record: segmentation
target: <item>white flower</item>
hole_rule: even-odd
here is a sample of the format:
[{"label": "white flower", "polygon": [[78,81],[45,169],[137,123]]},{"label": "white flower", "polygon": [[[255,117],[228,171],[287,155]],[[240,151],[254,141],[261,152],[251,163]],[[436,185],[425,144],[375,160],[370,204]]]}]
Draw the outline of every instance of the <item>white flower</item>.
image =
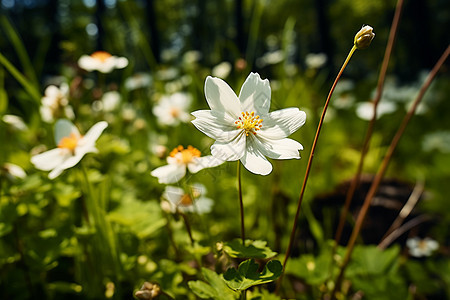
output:
[{"label": "white flower", "polygon": [[186,149],[181,145],[171,151],[171,152],[167,159],[167,165],[157,168],[151,172],[151,175],[158,178],[160,184],[168,184],[177,182],[186,175],[186,168],[192,173],[196,173],[205,168],[209,168],[217,166],[223,163],[223,161],[212,156],[206,156],[202,157],[199,150],[191,146]]},{"label": "white flower", "polygon": [[44,96],[41,100],[42,104],[40,108],[40,113],[43,121],[48,123],[52,123],[56,118],[66,117],[72,120],[75,116],[72,108],[69,104],[68,95],[69,97],[69,87],[66,83],[62,83],[59,88],[53,84],[49,86],[45,89]]},{"label": "white flower", "polygon": [[116,69],[120,69],[125,68],[128,64],[128,59],[124,57],[113,56],[109,53],[105,51],[97,51],[89,55],[84,55],[79,58],[78,63],[79,67],[88,71],[98,71],[102,73],[109,73]]},{"label": "white flower", "polygon": [[181,188],[172,186],[167,186],[162,196],[167,201],[161,204],[163,208],[166,207],[170,213],[175,213],[178,211],[184,213],[188,212],[192,212],[200,214],[208,213],[211,211],[213,204],[213,200],[204,196],[206,193],[206,188],[201,184],[196,183],[192,185],[187,193]]},{"label": "white flower", "polygon": [[212,68],[211,72],[213,76],[219,77],[221,78],[225,78],[230,74],[232,67],[230,63],[225,61],[220,63],[219,64]]},{"label": "white flower", "polygon": [[305,123],[306,114],[297,108],[290,108],[269,112],[271,96],[271,91],[268,79],[262,80],[257,73],[250,73],[243,85],[238,98],[231,88],[220,78],[207,77],[205,84],[205,93],[208,104],[211,110],[201,110],[191,113],[197,118],[191,122],[201,131],[217,141],[210,147],[212,155],[222,160],[231,161],[240,160],[246,169],[255,174],[268,175],[272,170],[272,165],[265,157],[280,159],[300,158],[299,151],[303,149],[301,144],[287,137],[301,127]]},{"label": "white flower", "polygon": [[16,130],[23,131],[27,130],[28,128],[27,126],[21,117],[14,115],[3,115],[2,120],[2,121],[11,126]]},{"label": "white flower", "polygon": [[184,93],[176,93],[169,96],[163,96],[158,103],[153,109],[153,112],[157,119],[159,123],[164,125],[175,126],[182,122],[188,122],[192,119],[188,111],[189,107],[191,103],[191,98],[188,94]]},{"label": "white flower", "polygon": [[134,90],[147,87],[152,83],[152,78],[149,74],[145,73],[137,73],[132,76],[126,79],[125,84],[126,89],[131,91]]},{"label": "white flower", "polygon": [[119,92],[115,91],[111,91],[104,93],[101,99],[93,102],[92,107],[94,111],[112,112],[118,108],[121,100],[121,96]]},{"label": "white flower", "polygon": [[431,255],[433,251],[437,250],[439,246],[438,242],[432,239],[427,237],[423,239],[417,238],[419,237],[415,237],[407,240],[406,244],[409,249],[409,252],[411,256],[418,257],[429,256]]},{"label": "white flower", "polygon": [[327,58],[326,54],[322,53],[308,53],[305,58],[305,62],[306,66],[310,69],[318,69],[325,65]]},{"label": "white flower", "polygon": [[11,163],[4,163],[0,168],[1,173],[5,174],[7,178],[13,181],[18,178],[23,179],[27,176],[26,172],[19,166]]},{"label": "white flower", "polygon": [[103,131],[108,126],[107,122],[103,121],[96,123],[83,137],[79,132],[77,128],[68,120],[63,119],[57,121],[55,125],[55,140],[58,148],[56,148],[34,156],[30,159],[36,168],[45,171],[51,171],[48,178],[53,179],[60,175],[63,170],[73,167],[82,159],[85,154],[90,153],[94,153],[98,151],[95,146],[95,143]]},{"label": "white flower", "polygon": [[437,131],[435,132],[426,134],[423,139],[422,144],[422,150],[428,152],[434,151],[438,151],[442,153],[450,153],[450,131]]},{"label": "white flower", "polygon": [[[373,102],[368,101],[370,102],[361,102],[357,104],[356,113],[358,117],[364,120],[371,120],[373,116],[374,111],[374,107]],[[391,102],[379,102],[377,106],[377,119],[381,117],[382,115],[387,114],[394,112],[397,108],[396,104]]]}]

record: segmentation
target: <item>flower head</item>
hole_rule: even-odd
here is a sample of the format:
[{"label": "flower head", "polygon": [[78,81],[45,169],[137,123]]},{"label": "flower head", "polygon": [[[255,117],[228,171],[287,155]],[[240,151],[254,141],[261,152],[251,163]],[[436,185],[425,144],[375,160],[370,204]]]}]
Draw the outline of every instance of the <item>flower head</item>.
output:
[{"label": "flower head", "polygon": [[86,153],[94,153],[98,151],[95,146],[96,141],[104,130],[108,125],[107,122],[103,121],[96,123],[83,137],[79,132],[77,128],[68,120],[63,119],[57,121],[55,125],[55,140],[58,148],[56,148],[34,156],[31,158],[31,162],[39,169],[45,171],[51,171],[48,175],[50,179],[53,179],[60,175],[63,171],[76,165],[83,157]]},{"label": "flower head", "polygon": [[48,86],[45,90],[45,94],[41,101],[40,113],[42,118],[44,122],[51,123],[56,119],[61,117],[65,117],[71,119],[75,117],[72,107],[69,104],[68,95],[69,97],[69,87],[65,82],[58,88],[57,86],[53,85]]},{"label": "flower head", "polygon": [[423,239],[417,238],[419,237],[415,237],[407,240],[407,246],[409,249],[409,254],[415,257],[420,257],[429,256],[431,255],[433,251],[437,250],[439,246],[438,242],[432,239],[427,237]]},{"label": "flower head", "polygon": [[97,51],[89,55],[84,55],[79,58],[78,63],[79,67],[85,70],[90,71],[98,71],[102,73],[109,73],[116,69],[120,69],[125,68],[128,64],[128,59],[124,57],[120,57],[114,56],[109,53],[105,51]]},{"label": "flower head", "polygon": [[188,112],[189,107],[191,103],[191,98],[188,94],[179,92],[173,94],[169,96],[163,96],[160,100],[158,104],[153,108],[153,112],[157,119],[160,124],[171,126],[177,126],[181,122],[188,122],[192,119]]},{"label": "flower head", "polygon": [[370,25],[366,25],[361,28],[361,29],[355,36],[354,41],[354,45],[355,45],[357,49],[365,49],[369,47],[371,43],[371,42],[375,36],[375,33],[373,33],[373,29]]},{"label": "flower head", "polygon": [[[368,121],[372,119],[374,111],[374,103],[369,101],[370,102],[361,102],[357,104],[356,111],[357,116],[361,119],[366,120]],[[396,104],[392,102],[379,102],[376,109],[377,119],[381,117],[383,115],[393,113],[397,108]]]},{"label": "flower head", "polygon": [[213,200],[204,196],[206,193],[206,188],[201,184],[198,183],[191,186],[188,192],[179,187],[167,186],[164,192],[162,198],[168,201],[163,202],[164,204],[171,213],[175,213],[178,211],[185,213],[188,212],[194,212],[200,214],[209,213],[211,210],[213,204]]},{"label": "flower head", "polygon": [[211,110],[201,110],[191,113],[197,118],[191,122],[201,131],[217,141],[210,147],[212,155],[222,160],[231,161],[240,160],[246,169],[256,174],[267,175],[272,171],[272,164],[265,158],[283,159],[300,158],[299,151],[303,149],[301,144],[287,137],[301,127],[305,123],[306,114],[297,108],[290,108],[269,112],[271,95],[271,91],[268,79],[262,80],[257,73],[250,73],[243,85],[238,97],[224,81],[218,78],[207,77],[205,84],[206,99]]},{"label": "flower head", "polygon": [[166,184],[174,183],[178,181],[186,175],[186,168],[192,173],[196,173],[205,168],[209,168],[217,166],[223,163],[223,161],[212,156],[206,156],[202,157],[200,151],[192,146],[188,146],[186,149],[181,145],[172,150],[167,158],[167,165],[157,168],[151,172],[151,175],[158,178],[159,183]]}]

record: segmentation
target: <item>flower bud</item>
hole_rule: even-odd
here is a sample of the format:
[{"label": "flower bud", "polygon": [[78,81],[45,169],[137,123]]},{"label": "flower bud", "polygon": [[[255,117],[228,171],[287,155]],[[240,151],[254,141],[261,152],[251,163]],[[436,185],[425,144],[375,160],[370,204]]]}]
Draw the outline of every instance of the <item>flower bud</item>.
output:
[{"label": "flower bud", "polygon": [[354,40],[354,44],[359,50],[368,48],[375,35],[373,32],[373,28],[368,25],[364,25],[361,29],[355,36]]},{"label": "flower bud", "polygon": [[155,283],[145,282],[144,283],[140,290],[135,293],[135,297],[139,299],[146,300],[150,300],[160,295],[161,294],[161,290],[158,284]]}]

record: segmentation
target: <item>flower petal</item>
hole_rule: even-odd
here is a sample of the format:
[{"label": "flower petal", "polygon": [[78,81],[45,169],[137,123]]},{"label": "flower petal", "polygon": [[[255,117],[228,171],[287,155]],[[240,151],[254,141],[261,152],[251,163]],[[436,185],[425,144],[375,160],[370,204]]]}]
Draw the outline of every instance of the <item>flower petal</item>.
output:
[{"label": "flower petal", "polygon": [[74,166],[82,159],[85,154],[86,153],[82,153],[72,156],[72,155],[68,157],[62,163],[58,165],[49,173],[48,178],[53,179],[60,175],[63,171],[70,168]]},{"label": "flower petal", "polygon": [[222,160],[227,161],[234,161],[240,159],[244,155],[245,151],[246,141],[246,137],[242,131],[241,134],[237,135],[235,138],[228,142],[216,141],[211,147],[211,154],[215,157]]},{"label": "flower petal", "polygon": [[151,172],[151,175],[158,178],[159,183],[164,184],[176,183],[178,181],[185,176],[186,172],[186,168],[185,165],[175,164],[170,164],[157,168]]},{"label": "flower petal", "polygon": [[82,139],[82,143],[85,144],[89,144],[94,145],[97,140],[104,130],[107,128],[108,124],[106,121],[101,121],[92,126],[84,136]]},{"label": "flower petal", "polygon": [[224,161],[215,157],[211,155],[207,156],[201,157],[194,157],[192,162],[187,165],[189,172],[194,173],[196,173],[201,170],[205,168],[211,168],[219,165],[223,163],[224,163]]},{"label": "flower petal", "polygon": [[208,76],[205,82],[205,93],[206,99],[211,110],[214,110],[224,112],[228,112],[235,120],[240,115],[241,111],[241,106],[238,98],[234,92],[228,84],[224,81],[222,79]]},{"label": "flower petal", "polygon": [[270,158],[277,159],[300,159],[299,150],[303,150],[303,146],[298,142],[292,139],[287,138],[274,140],[265,139],[257,136],[252,136],[251,139],[252,144],[264,155]]},{"label": "flower petal", "polygon": [[271,99],[271,90],[269,82],[267,79],[263,80],[260,78],[259,74],[255,73],[250,73],[242,86],[239,96],[242,111],[254,112],[258,114],[267,114],[269,111]]},{"label": "flower petal", "polygon": [[192,113],[192,115],[196,117],[196,119],[192,121],[193,125],[199,130],[208,136],[214,139],[219,141],[226,142],[235,138],[243,130],[238,130],[234,124],[234,119],[229,115],[227,113],[223,114],[217,111],[204,110],[200,110]]},{"label": "flower petal", "polygon": [[265,175],[269,174],[272,170],[272,165],[264,156],[259,150],[259,149],[253,146],[252,143],[249,143],[245,153],[240,160],[246,169],[254,174]]},{"label": "flower petal", "polygon": [[306,119],[306,112],[301,111],[297,108],[287,108],[272,112],[265,116],[263,120],[262,127],[258,134],[259,135],[267,139],[280,139],[284,138],[288,136],[297,130],[305,123]]},{"label": "flower petal", "polygon": [[63,163],[63,161],[69,157],[70,156],[70,152],[69,151],[65,149],[56,148],[36,155],[32,157],[31,156],[31,161],[37,169],[43,170],[44,171],[48,171],[53,169],[59,165]]},{"label": "flower petal", "polygon": [[170,186],[166,186],[165,190],[163,193],[162,197],[167,200],[169,201],[176,206],[180,201],[182,197],[185,193],[183,189],[179,187]]}]

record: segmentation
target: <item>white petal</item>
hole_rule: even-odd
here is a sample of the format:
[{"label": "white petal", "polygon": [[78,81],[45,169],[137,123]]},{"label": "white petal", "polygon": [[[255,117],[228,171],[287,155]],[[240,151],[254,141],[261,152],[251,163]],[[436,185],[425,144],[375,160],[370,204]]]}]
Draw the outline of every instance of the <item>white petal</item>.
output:
[{"label": "white petal", "polygon": [[211,155],[207,156],[201,157],[195,157],[193,158],[193,162],[188,164],[188,168],[189,172],[194,173],[196,173],[201,170],[205,168],[211,168],[219,165],[223,163],[224,163],[224,161],[215,157]]},{"label": "white petal", "polygon": [[100,121],[91,127],[88,131],[83,137],[80,141],[81,144],[86,145],[94,145],[97,140],[104,130],[107,128],[108,124],[106,121]]},{"label": "white petal", "polygon": [[82,155],[78,155],[72,156],[67,157],[62,163],[58,165],[49,173],[48,177],[51,179],[53,179],[60,175],[62,172],[63,171],[70,168],[74,166],[81,160],[84,155],[83,153]]},{"label": "white petal", "polygon": [[166,199],[176,206],[180,201],[182,197],[185,193],[183,189],[179,187],[169,186],[167,186],[162,196],[165,200]]},{"label": "white petal", "polygon": [[240,159],[244,155],[246,143],[246,135],[242,132],[232,140],[227,142],[216,141],[211,147],[211,154],[215,157],[222,160],[227,161],[234,161]]},{"label": "white petal", "polygon": [[192,115],[196,117],[196,119],[192,121],[193,125],[199,130],[208,136],[214,139],[219,141],[226,142],[231,140],[235,138],[242,130],[237,129],[234,125],[234,120],[229,114],[216,111],[204,110],[200,110],[192,113]]},{"label": "white petal", "polygon": [[55,123],[54,130],[54,136],[56,144],[58,145],[60,141],[63,137],[69,137],[72,133],[76,135],[77,137],[81,136],[77,128],[73,123],[66,119],[60,119]]},{"label": "white petal", "polygon": [[251,139],[255,147],[259,149],[261,153],[270,158],[277,159],[300,159],[299,150],[303,150],[303,146],[298,142],[292,139],[287,138],[274,140],[265,139],[252,136]]},{"label": "white petal", "polygon": [[195,206],[193,211],[199,213],[197,214],[202,214],[211,212],[213,204],[214,204],[213,200],[209,198],[203,197],[199,197],[201,198],[196,199],[194,205]]},{"label": "white petal", "polygon": [[262,123],[262,127],[258,134],[265,138],[270,139],[280,139],[284,138],[288,136],[297,130],[305,123],[306,119],[306,112],[301,111],[297,108],[288,108],[279,110],[272,112],[265,116]]},{"label": "white petal", "polygon": [[257,148],[253,147],[250,142],[244,155],[240,160],[246,169],[254,174],[265,175],[269,174],[272,170],[272,165]]},{"label": "white petal", "polygon": [[254,112],[258,114],[267,114],[269,110],[270,106],[271,98],[271,91],[269,82],[267,79],[263,80],[260,78],[259,74],[255,73],[250,73],[246,80],[242,86],[239,96],[242,111]]},{"label": "white petal", "polygon": [[205,82],[205,93],[206,99],[211,110],[215,110],[224,112],[228,112],[235,120],[240,115],[241,111],[241,105],[238,98],[234,92],[231,88],[226,82],[221,79],[208,76]]},{"label": "white petal", "polygon": [[88,55],[84,55],[80,57],[78,61],[78,66],[83,69],[89,71],[91,71],[95,70],[96,64],[95,60],[91,57]]},{"label": "white petal", "polygon": [[151,175],[158,178],[159,183],[164,184],[176,183],[178,181],[185,176],[186,172],[186,168],[185,165],[177,164],[170,164],[157,168],[151,172]]},{"label": "white petal", "polygon": [[128,64],[128,59],[124,57],[116,57],[115,62],[115,68],[121,69],[126,67]]},{"label": "white petal", "polygon": [[48,171],[53,169],[59,165],[63,163],[63,161],[69,157],[70,157],[70,152],[65,149],[64,149],[57,148],[53,149],[31,157],[31,161],[35,166],[36,168],[44,171]]}]

